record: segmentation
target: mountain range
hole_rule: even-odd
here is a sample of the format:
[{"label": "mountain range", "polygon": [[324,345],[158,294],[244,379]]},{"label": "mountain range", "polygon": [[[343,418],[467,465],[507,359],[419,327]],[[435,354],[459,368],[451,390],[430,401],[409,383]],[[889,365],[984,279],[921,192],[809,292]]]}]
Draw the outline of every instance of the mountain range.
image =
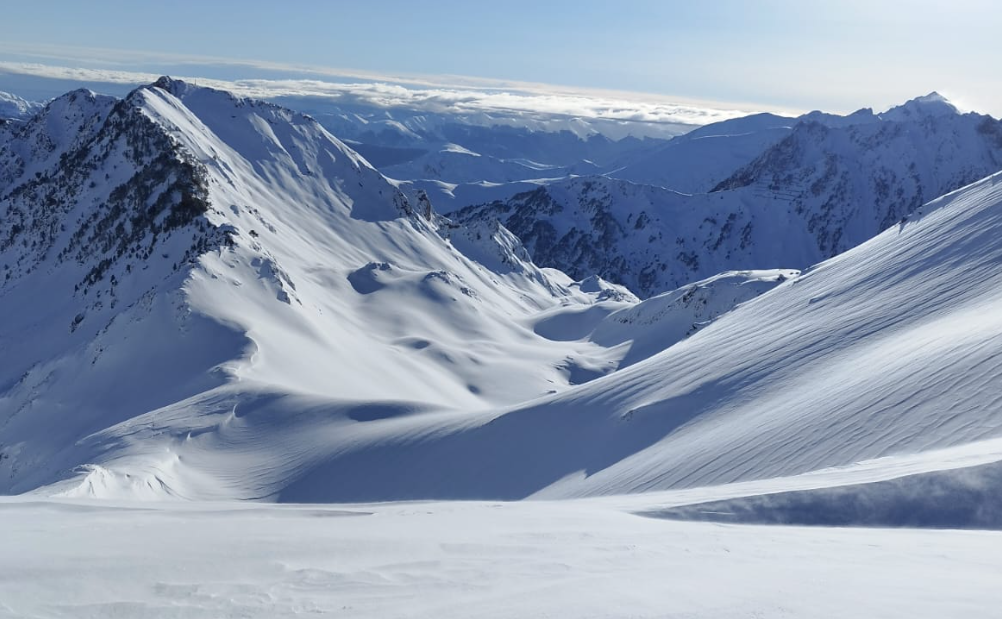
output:
[{"label": "mountain range", "polygon": [[[650,157],[692,159],[689,192],[614,177],[613,171],[540,182],[529,192],[440,214],[434,195],[385,174],[309,115],[164,77],[119,99],[78,89],[21,120],[0,125],[0,384],[0,492],[79,498],[160,499],[247,499],[306,502],[424,499],[545,499],[647,493],[667,492],[659,510],[711,500],[745,514],[762,513],[757,497],[780,493],[787,509],[825,504],[836,487],[841,500],[900,504],[902,489],[936,486],[938,495],[914,508],[961,527],[983,517],[971,484],[990,481],[1002,455],[996,389],[1002,374],[1001,245],[1000,129],[991,117],[959,113],[939,96],[923,97],[882,114],[810,115],[793,121],[767,115],[729,122],[650,150]],[[634,150],[622,173],[657,169]],[[873,495],[868,488],[907,476],[909,485]],[[946,503],[967,508],[947,515],[934,511]]]},{"label": "mountain range", "polygon": [[[711,125],[672,141],[645,161],[602,175],[590,175],[550,181],[505,198],[461,208],[451,216],[460,221],[496,219],[521,238],[538,264],[563,270],[574,278],[596,274],[646,297],[722,271],[761,268],[803,268],[846,251],[918,213],[924,203],[1002,169],[1002,125],[991,117],[972,113],[962,114],[935,92],[878,115],[866,109],[845,117],[812,113],[796,121],[765,115]],[[621,179],[616,176],[672,182],[685,189]],[[662,170],[658,179],[650,176],[655,168]]]}]

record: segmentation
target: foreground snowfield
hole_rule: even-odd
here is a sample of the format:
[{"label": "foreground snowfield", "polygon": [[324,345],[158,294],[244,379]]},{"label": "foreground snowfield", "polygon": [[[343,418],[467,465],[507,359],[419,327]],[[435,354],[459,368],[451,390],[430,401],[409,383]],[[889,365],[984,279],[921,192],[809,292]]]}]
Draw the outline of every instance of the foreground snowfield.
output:
[{"label": "foreground snowfield", "polygon": [[390,617],[706,617],[991,617],[1002,603],[998,561],[1002,548],[1002,534],[981,532],[759,527],[682,523],[641,517],[595,502],[417,503],[316,507],[233,504],[147,504],[55,503],[5,499],[0,505],[0,522],[5,542],[0,558],[0,617],[285,617],[289,616]]},{"label": "foreground snowfield", "polygon": [[[0,617],[265,617],[310,616],[442,618],[501,617],[684,617],[688,618],[995,617],[1002,599],[1000,556],[1002,548],[1002,513],[997,498],[972,506],[962,503],[971,494],[953,482],[929,487],[929,476],[957,475],[994,496],[998,487],[1002,439],[908,456],[885,458],[800,475],[711,487],[572,500],[405,502],[327,505],[168,501],[56,500],[40,496],[0,497]],[[970,528],[901,528],[914,520],[875,522],[882,527],[754,526],[745,523],[761,517],[754,502],[769,501],[765,514],[792,515],[818,523],[861,524],[853,516],[890,514],[903,505],[920,525]],[[934,518],[986,507],[992,511],[984,523],[945,522]],[[863,511],[847,509],[860,496],[867,502]],[[802,497],[792,513],[789,508],[788,496]],[[913,502],[902,501],[902,487]]]},{"label": "foreground snowfield", "polygon": [[180,617],[189,618],[321,616],[390,618],[629,617],[743,618],[750,617],[995,617],[1002,599],[998,558],[1002,552],[1002,533],[984,532],[742,526],[677,522],[634,515],[603,502],[405,503],[319,507],[212,503],[132,504],[41,502],[5,498],[0,503],[0,530],[5,531],[0,563],[0,617]]}]

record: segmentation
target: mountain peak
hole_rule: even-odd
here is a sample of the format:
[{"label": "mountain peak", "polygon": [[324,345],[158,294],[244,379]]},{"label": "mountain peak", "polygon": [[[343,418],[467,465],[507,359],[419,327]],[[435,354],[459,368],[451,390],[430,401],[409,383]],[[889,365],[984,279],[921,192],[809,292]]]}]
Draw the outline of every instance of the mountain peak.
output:
[{"label": "mountain peak", "polygon": [[932,92],[926,95],[915,98],[914,101],[922,103],[943,102],[949,103],[949,100],[944,96],[936,91],[932,91]]},{"label": "mountain peak", "polygon": [[961,113],[956,106],[940,93],[934,91],[929,94],[912,99],[901,105],[892,108],[880,115],[883,120],[913,120],[923,117],[937,117],[955,115]]},{"label": "mountain peak", "polygon": [[177,97],[181,97],[189,92],[196,87],[182,80],[177,79],[164,75],[157,79],[150,87],[159,88]]}]

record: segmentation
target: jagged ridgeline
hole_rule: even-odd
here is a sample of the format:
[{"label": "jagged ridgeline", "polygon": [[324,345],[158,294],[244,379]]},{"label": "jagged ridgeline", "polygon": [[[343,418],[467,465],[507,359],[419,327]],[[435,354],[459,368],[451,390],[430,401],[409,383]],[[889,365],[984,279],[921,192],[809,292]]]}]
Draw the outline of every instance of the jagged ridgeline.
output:
[{"label": "jagged ridgeline", "polygon": [[[5,258],[2,286],[7,286],[46,262],[54,269],[66,263],[87,267],[73,287],[76,293],[98,298],[109,294],[113,304],[117,282],[114,270],[130,272],[159,252],[173,272],[201,254],[228,241],[226,233],[202,217],[209,209],[206,169],[172,136],[137,107],[132,96],[119,101],[80,89],[54,101],[28,122],[14,128],[0,147],[3,174],[0,178],[0,202],[4,210],[0,222],[0,250]],[[168,85],[162,79],[156,87]]]}]

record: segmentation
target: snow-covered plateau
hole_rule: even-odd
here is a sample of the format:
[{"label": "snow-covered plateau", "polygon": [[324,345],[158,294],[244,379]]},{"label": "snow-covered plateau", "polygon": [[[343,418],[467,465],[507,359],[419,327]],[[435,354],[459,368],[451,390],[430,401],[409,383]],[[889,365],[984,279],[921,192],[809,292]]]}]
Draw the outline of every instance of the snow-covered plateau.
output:
[{"label": "snow-covered plateau", "polygon": [[[692,154],[736,144],[729,173],[713,158],[695,194],[596,174],[541,183],[529,192],[441,215],[428,191],[388,177],[308,115],[163,77],[119,99],[79,89],[0,129],[0,495],[0,587],[0,617],[266,617],[318,614],[368,617],[992,617],[1002,603],[1002,390],[1002,132],[991,118],[960,114],[941,97],[923,97],[880,115],[808,115],[789,127],[780,116],[727,121],[735,141],[712,128],[672,146]],[[482,163],[480,155],[453,143],[447,158]]]}]

